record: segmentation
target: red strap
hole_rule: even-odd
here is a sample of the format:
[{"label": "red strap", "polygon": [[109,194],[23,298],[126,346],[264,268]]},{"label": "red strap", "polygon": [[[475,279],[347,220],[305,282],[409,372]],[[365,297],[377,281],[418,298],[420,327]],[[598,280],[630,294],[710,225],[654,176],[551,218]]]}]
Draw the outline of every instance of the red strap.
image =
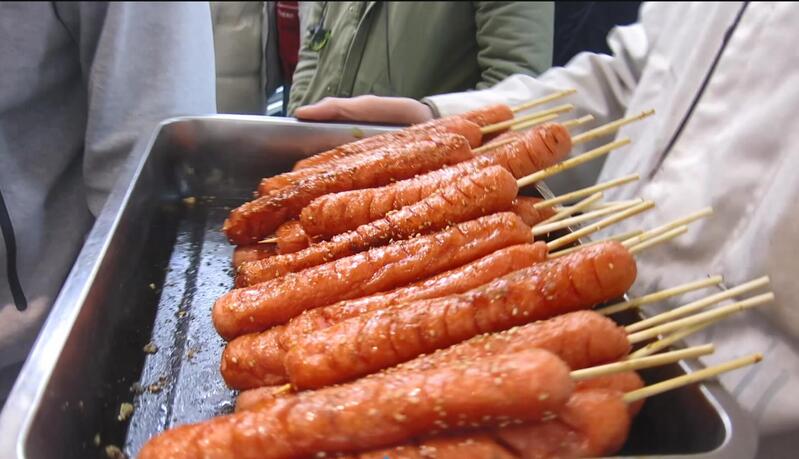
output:
[{"label": "red strap", "polygon": [[279,53],[284,80],[290,83],[295,69],[297,65],[300,39],[298,7],[298,1],[278,1],[276,4],[276,21],[278,40]]}]

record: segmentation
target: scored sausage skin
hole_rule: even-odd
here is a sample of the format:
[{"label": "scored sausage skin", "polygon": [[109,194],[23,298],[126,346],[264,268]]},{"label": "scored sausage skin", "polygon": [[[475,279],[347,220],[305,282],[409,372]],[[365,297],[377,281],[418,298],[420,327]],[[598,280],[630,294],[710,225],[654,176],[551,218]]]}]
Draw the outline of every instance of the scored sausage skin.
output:
[{"label": "scored sausage skin", "polygon": [[473,155],[465,138],[457,135],[446,134],[433,141],[418,141],[391,148],[382,149],[362,158],[333,167],[322,173],[314,174],[294,184],[250,201],[231,211],[222,228],[231,242],[240,245],[256,242],[271,235],[283,223],[299,215],[300,211],[316,198],[329,193],[379,186],[470,159]]},{"label": "scored sausage skin", "polygon": [[301,389],[321,387],[353,379],[463,341],[479,334],[497,331],[581,309],[585,309],[621,296],[631,286],[636,274],[635,259],[624,246],[616,242],[607,242],[584,248],[571,254],[517,271],[466,293],[405,304],[351,318],[330,327],[302,337],[286,354],[285,367],[291,383]]},{"label": "scored sausage skin", "polygon": [[[630,346],[626,332],[612,320],[592,311],[578,311],[527,324],[504,331],[479,335],[457,344],[417,358],[385,370],[386,372],[430,369],[455,362],[467,362],[480,358],[513,353],[532,348],[544,349],[557,355],[573,370],[591,367],[620,360],[630,352]],[[272,399],[275,387],[243,392],[245,405],[253,405],[264,400]],[[249,354],[238,352],[238,362],[251,358],[260,364],[259,349],[252,347]],[[600,383],[604,387],[611,387],[601,378],[579,382],[577,387]],[[275,374],[267,374],[260,379],[267,382],[262,385],[281,384],[287,382],[282,379],[276,382],[269,379]],[[283,360],[277,358],[274,365],[282,371]],[[629,380],[627,386],[619,385],[613,387],[620,390],[630,386]],[[257,380],[251,372],[246,374]],[[254,384],[248,387],[259,387]]]},{"label": "scored sausage skin", "polygon": [[303,209],[300,215],[300,221],[309,235],[326,239],[356,228],[361,225],[382,218],[388,213],[419,201],[463,176],[484,168],[497,165],[509,171],[518,179],[554,164],[566,157],[571,148],[571,138],[566,128],[556,123],[549,123],[526,132],[512,143],[488,150],[474,159],[381,187],[348,191],[320,196]]},{"label": "scored sausage skin", "polygon": [[287,254],[297,252],[307,247],[311,244],[311,240],[302,227],[298,220],[294,219],[280,225],[275,231],[275,237],[277,241],[278,254]]},{"label": "scored sausage skin", "polygon": [[332,240],[318,243],[295,253],[284,254],[243,264],[237,273],[237,286],[242,287],[266,281],[354,254],[395,241],[407,239],[440,230],[452,224],[471,220],[481,216],[509,209],[516,197],[517,189],[515,178],[503,168],[496,166],[475,172],[460,179],[436,193],[379,220],[363,225],[352,231],[335,236]]},{"label": "scored sausage skin", "polygon": [[349,455],[334,455],[335,459],[468,459],[518,459],[518,455],[507,449],[490,436],[485,434],[470,434],[459,436],[429,439],[390,448]]},{"label": "scored sausage skin", "polygon": [[236,269],[244,263],[247,262],[268,258],[277,254],[277,250],[274,244],[253,244],[255,245],[239,246],[234,249],[232,260],[232,266]]},{"label": "scored sausage skin", "polygon": [[479,147],[482,142],[482,136],[479,125],[458,116],[452,116],[409,127],[405,129],[380,134],[349,143],[299,161],[294,166],[294,171],[311,169],[315,172],[331,165],[338,164],[359,154],[369,152],[389,144],[398,144],[405,143],[432,135],[448,133],[462,135],[467,139],[471,147]]},{"label": "scored sausage skin", "polygon": [[510,213],[499,213],[455,225],[440,232],[371,249],[367,251],[249,287],[232,290],[219,298],[213,306],[212,317],[216,329],[223,338],[230,339],[243,334],[262,331],[271,326],[285,323],[305,310],[324,306],[345,300],[385,291],[461,266],[502,248],[532,241],[532,231],[517,215]]},{"label": "scored sausage skin", "polygon": [[284,325],[275,326],[261,333],[243,335],[229,342],[222,355],[221,372],[228,386],[235,389],[245,389],[267,385],[281,384],[287,382],[284,366],[285,353],[301,336],[333,325],[349,318],[404,302],[465,292],[511,272],[524,268],[545,260],[548,252],[543,241],[532,244],[521,244],[499,250],[475,261],[429,278],[388,292],[336,303],[332,305],[305,311]]},{"label": "scored sausage skin", "polygon": [[140,459],[207,457],[210,451],[215,459],[278,459],[303,457],[322,452],[354,452],[390,446],[420,436],[470,427],[477,428],[544,419],[565,405],[574,391],[568,368],[558,357],[546,351],[533,349],[520,353],[500,356],[419,372],[399,372],[377,379],[365,379],[348,384],[277,399],[275,403],[258,410],[244,411],[173,429],[149,441],[141,451]]},{"label": "scored sausage skin", "polygon": [[588,389],[575,392],[565,407],[560,410],[547,422],[541,422],[495,430],[494,436],[502,442],[520,452],[519,457],[523,459],[600,457],[614,454],[623,446],[629,432],[631,420],[622,392],[610,389]]}]

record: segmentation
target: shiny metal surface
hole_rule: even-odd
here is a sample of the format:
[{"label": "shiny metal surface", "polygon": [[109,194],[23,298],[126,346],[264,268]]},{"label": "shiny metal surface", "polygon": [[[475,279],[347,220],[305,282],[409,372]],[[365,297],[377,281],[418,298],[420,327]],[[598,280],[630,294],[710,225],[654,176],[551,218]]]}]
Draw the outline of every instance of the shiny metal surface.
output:
[{"label": "shiny metal surface", "polygon": [[[219,230],[229,208],[247,200],[259,179],[285,170],[300,157],[384,129],[376,127],[303,123],[277,118],[234,116],[167,119],[131,161],[87,240],[0,418],[0,458],[71,458],[102,457],[104,447],[114,444],[133,456],[148,438],[166,428],[231,411],[234,393],[225,388],[218,370],[222,342],[211,327],[210,307],[215,298],[232,286],[230,259],[232,251]],[[676,391],[650,399],[635,423],[621,456],[716,458],[754,458],[757,430],[727,393],[715,382]],[[698,367],[694,361],[641,373],[649,381],[661,380]],[[131,403],[136,407],[130,420],[118,421],[120,404]]]}]

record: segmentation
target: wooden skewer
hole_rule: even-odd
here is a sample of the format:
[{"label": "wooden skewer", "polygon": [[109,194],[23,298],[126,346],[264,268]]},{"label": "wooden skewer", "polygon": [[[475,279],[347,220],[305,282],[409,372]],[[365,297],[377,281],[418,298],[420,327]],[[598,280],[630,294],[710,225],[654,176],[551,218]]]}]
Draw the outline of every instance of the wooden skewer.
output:
[{"label": "wooden skewer", "polygon": [[635,245],[629,248],[629,250],[633,255],[655,245],[671,240],[687,232],[688,228],[688,225],[683,225],[644,242]]},{"label": "wooden skewer", "polygon": [[584,197],[602,191],[629,183],[637,180],[640,178],[638,174],[633,174],[606,182],[577,190],[546,200],[538,202],[532,206],[536,209],[539,209],[552,206]]},{"label": "wooden skewer", "polygon": [[626,360],[574,371],[570,373],[572,379],[577,381],[594,378],[600,376],[628,371],[648,368],[673,363],[684,359],[697,357],[713,353],[715,349],[712,344],[707,344],[665,353],[659,355],[630,360]]},{"label": "wooden skewer", "polygon": [[272,238],[267,238],[260,241],[258,242],[261,243],[267,244],[271,243],[275,243],[279,240],[278,239],[277,237],[270,237]]},{"label": "wooden skewer", "polygon": [[515,113],[521,111],[541,105],[567,96],[576,93],[576,89],[569,89],[567,90],[562,90],[547,96],[532,100],[514,107],[511,107],[511,111]]},{"label": "wooden skewer", "polygon": [[550,217],[540,222],[539,225],[550,223],[572,215],[590,206],[603,197],[602,192],[598,192],[579,202],[573,206],[559,210],[559,211]]},{"label": "wooden skewer", "polygon": [[480,154],[484,152],[500,146],[508,144],[516,140],[517,139],[511,138],[500,140],[493,142],[488,143],[472,150],[472,153],[476,155]]},{"label": "wooden skewer", "polygon": [[723,280],[722,276],[717,275],[706,279],[703,279],[687,283],[674,287],[638,297],[630,300],[595,310],[598,314],[611,315],[623,311],[664,300],[675,296],[720,284]]},{"label": "wooden skewer", "polygon": [[589,114],[585,116],[563,122],[562,124],[565,128],[570,129],[592,121],[595,119],[594,116]]},{"label": "wooden skewer", "polygon": [[632,231],[623,233],[598,240],[594,241],[578,246],[560,250],[549,254],[548,257],[550,259],[559,257],[568,254],[586,247],[589,247],[600,243],[612,241],[621,241],[637,235],[643,232],[642,230],[634,230]]},{"label": "wooden skewer", "polygon": [[582,164],[609,153],[615,149],[625,146],[631,142],[629,138],[625,138],[609,143],[590,151],[574,157],[549,167],[517,180],[517,184],[520,188],[534,183],[571,168]]},{"label": "wooden skewer", "polygon": [[704,380],[732,370],[757,363],[763,359],[763,355],[759,353],[748,356],[739,358],[726,363],[713,366],[685,375],[671,379],[636,390],[626,393],[623,398],[625,402],[630,403],[690,384]]},{"label": "wooden skewer", "polygon": [[[559,117],[559,114],[551,114],[553,115],[548,115],[541,118],[537,118],[521,124],[512,127],[511,130],[514,131],[522,130],[551,121]],[[595,118],[591,115],[586,115],[586,116],[579,118],[566,121],[561,123],[565,128],[570,129],[591,121]]]},{"label": "wooden skewer", "polygon": [[548,224],[540,224],[533,227],[533,236],[539,236],[559,230],[591,220],[609,215],[634,206],[643,202],[643,199],[633,204],[620,204],[616,206],[597,210],[585,213],[579,216],[572,217]]},{"label": "wooden skewer", "polygon": [[510,130],[513,131],[517,131],[524,130],[531,127],[551,121],[559,117],[559,114],[551,114],[539,118],[535,118],[526,122],[521,123],[513,126]]},{"label": "wooden skewer", "polygon": [[292,390],[292,384],[288,383],[290,384],[285,384],[279,387],[272,391],[272,395],[281,395]]},{"label": "wooden skewer", "polygon": [[515,125],[552,114],[562,113],[570,111],[574,109],[574,105],[570,104],[564,104],[552,108],[520,117],[486,126],[481,128],[481,133],[485,135],[503,130]]},{"label": "wooden skewer", "polygon": [[663,338],[648,344],[627,356],[626,359],[634,359],[648,356],[670,346],[674,343],[690,335],[700,331],[710,325],[724,318],[720,318],[720,319],[708,321],[677,331]]},{"label": "wooden skewer", "polygon": [[712,305],[759,288],[766,287],[769,283],[769,278],[766,276],[750,281],[735,287],[687,304],[666,312],[641,321],[628,327],[628,331],[633,332],[640,330],[684,316]]},{"label": "wooden skewer", "polygon": [[575,145],[589,141],[612,133],[624,126],[643,119],[652,115],[656,112],[652,109],[641,112],[638,114],[620,119],[606,124],[585,132],[572,138],[572,144]]},{"label": "wooden skewer", "polygon": [[554,240],[547,243],[547,247],[551,251],[575,241],[583,237],[601,230],[611,225],[628,218],[655,207],[655,203],[651,201],[645,201],[645,202],[624,210],[616,214],[610,216],[600,221],[587,226],[562,237]]},{"label": "wooden skewer", "polygon": [[[695,325],[713,319],[720,317],[725,317],[734,313],[752,308],[773,301],[774,297],[773,293],[767,293],[750,298],[746,300],[677,320],[628,335],[628,339],[632,345],[650,339],[663,333],[671,332],[686,327]],[[629,332],[630,325],[624,329]],[[639,322],[633,325],[641,324]]]},{"label": "wooden skewer", "polygon": [[623,242],[626,247],[630,248],[650,239],[661,235],[669,231],[710,215],[714,212],[711,207],[707,207],[691,214],[676,219],[672,221],[647,231],[633,238],[631,238]]}]

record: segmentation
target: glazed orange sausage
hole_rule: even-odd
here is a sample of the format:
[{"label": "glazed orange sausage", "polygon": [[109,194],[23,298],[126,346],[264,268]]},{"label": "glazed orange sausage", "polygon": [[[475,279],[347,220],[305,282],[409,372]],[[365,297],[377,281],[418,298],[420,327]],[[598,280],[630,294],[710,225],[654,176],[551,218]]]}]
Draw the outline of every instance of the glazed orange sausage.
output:
[{"label": "glazed orange sausage", "polygon": [[618,242],[607,242],[588,247],[565,256],[517,271],[466,293],[405,304],[351,318],[337,324],[302,337],[286,354],[285,367],[291,383],[299,389],[315,388],[350,380],[412,359],[417,356],[450,346],[480,334],[504,329],[580,309],[585,309],[620,296],[631,286],[636,274],[636,265],[632,254]]},{"label": "glazed orange sausage", "polygon": [[277,228],[275,232],[275,236],[277,240],[277,247],[279,254],[288,254],[297,252],[307,247],[311,244],[311,240],[302,227],[299,221],[295,219],[284,223]]},{"label": "glazed orange sausage", "polygon": [[506,420],[530,421],[539,420],[562,408],[572,395],[573,387],[568,368],[558,357],[546,351],[534,349],[515,354],[491,357],[472,362],[416,372],[398,372],[379,378],[365,379],[348,384],[277,399],[275,403],[256,410],[243,411],[196,424],[175,428],[149,441],[141,451],[140,459],[174,459],[204,457],[212,451],[215,459],[282,459],[306,457],[315,453],[354,452],[395,445],[424,434],[452,431],[462,426],[486,427],[495,426]]},{"label": "glazed orange sausage", "polygon": [[509,273],[545,260],[548,252],[543,241],[532,244],[522,244],[501,249],[475,261],[424,280],[388,292],[336,303],[332,305],[306,311],[291,320],[286,324],[273,327],[261,333],[243,335],[229,342],[222,355],[221,374],[230,388],[245,389],[288,382],[284,367],[285,352],[300,338],[308,333],[328,327],[347,319],[369,312],[387,308],[400,303],[464,292]]},{"label": "glazed orange sausage", "polygon": [[452,116],[409,127],[401,130],[393,131],[359,140],[310,157],[299,161],[295,164],[294,171],[310,169],[317,171],[359,154],[375,150],[390,144],[399,144],[422,138],[429,135],[448,133],[463,135],[472,147],[480,146],[482,137],[479,125],[460,116]]},{"label": "glazed orange sausage", "polygon": [[298,215],[302,209],[314,199],[328,193],[379,186],[470,159],[473,155],[465,138],[457,135],[447,134],[438,137],[433,141],[419,141],[377,151],[358,159],[330,168],[322,173],[314,174],[294,184],[246,203],[232,211],[226,220],[223,229],[231,242],[240,245],[256,242],[272,234],[278,226]]},{"label": "glazed orange sausage", "polygon": [[239,246],[234,249],[232,260],[233,267],[237,269],[245,262],[254,261],[267,258],[276,255],[277,251],[275,245],[271,244],[252,244],[254,245],[243,246]]},{"label": "glazed orange sausage", "polygon": [[285,323],[305,310],[324,306],[345,300],[390,290],[463,265],[502,248],[532,241],[532,230],[517,216],[511,213],[500,213],[455,225],[440,232],[371,249],[367,251],[249,287],[236,289],[220,297],[215,304],[212,313],[214,325],[222,337],[230,339],[243,334],[262,331],[271,326]]},{"label": "glazed orange sausage", "polygon": [[459,178],[489,166],[498,165],[511,172],[517,179],[554,164],[563,159],[571,149],[571,136],[561,124],[550,123],[532,130],[513,142],[488,151],[471,160],[381,187],[356,190],[324,195],[314,200],[300,212],[300,220],[304,229],[309,235],[326,239],[383,217],[390,212],[414,203],[454,182]]},{"label": "glazed orange sausage", "polygon": [[[310,246],[314,241],[310,238],[297,220],[292,220],[278,227],[275,234],[279,253],[284,254],[297,252]],[[531,227],[554,215],[555,211],[550,207],[544,207],[539,209],[534,206],[543,200],[537,197],[519,196],[512,202],[510,209],[498,209],[501,210],[509,210],[519,215],[526,224]],[[246,261],[253,261],[265,257],[255,258]]]},{"label": "glazed orange sausage", "polygon": [[266,281],[354,254],[395,241],[406,239],[440,230],[452,224],[474,219],[484,215],[510,209],[518,191],[515,178],[506,170],[496,165],[476,172],[462,178],[430,196],[376,221],[363,225],[352,231],[335,236],[332,240],[318,243],[294,253],[284,254],[243,264],[237,272],[237,286],[242,287]]},{"label": "glazed orange sausage", "polygon": [[501,442],[520,452],[522,458],[543,458],[560,459],[569,458],[600,457],[614,454],[622,447],[629,433],[631,418],[626,404],[623,400],[623,393],[612,389],[588,389],[575,392],[565,407],[554,413],[549,422],[540,422],[497,430],[494,435]]},{"label": "glazed orange sausage", "polygon": [[391,448],[343,457],[362,459],[431,459],[491,458],[504,459],[561,459],[608,456],[618,452],[628,435],[631,417],[623,414],[622,391],[598,388],[582,390],[578,387],[566,406],[557,413],[555,418],[546,421],[496,429],[489,432],[422,440]]},{"label": "glazed orange sausage", "polygon": [[[431,368],[456,362],[468,362],[478,358],[536,348],[543,349],[556,354],[572,369],[580,369],[619,360],[629,353],[630,347],[625,330],[610,319],[591,311],[577,311],[542,321],[538,321],[501,332],[483,334],[441,350],[419,357],[387,370],[392,371],[418,370]],[[276,374],[284,375],[283,366],[284,352],[276,360],[274,373],[256,377],[253,372],[245,373],[251,378],[249,388],[284,383],[285,379],[268,379]],[[243,392],[245,405],[252,405],[265,399],[271,399],[275,386]],[[245,368],[247,359],[254,359],[261,365],[263,347],[253,346],[246,352],[236,352],[238,364]]]}]

